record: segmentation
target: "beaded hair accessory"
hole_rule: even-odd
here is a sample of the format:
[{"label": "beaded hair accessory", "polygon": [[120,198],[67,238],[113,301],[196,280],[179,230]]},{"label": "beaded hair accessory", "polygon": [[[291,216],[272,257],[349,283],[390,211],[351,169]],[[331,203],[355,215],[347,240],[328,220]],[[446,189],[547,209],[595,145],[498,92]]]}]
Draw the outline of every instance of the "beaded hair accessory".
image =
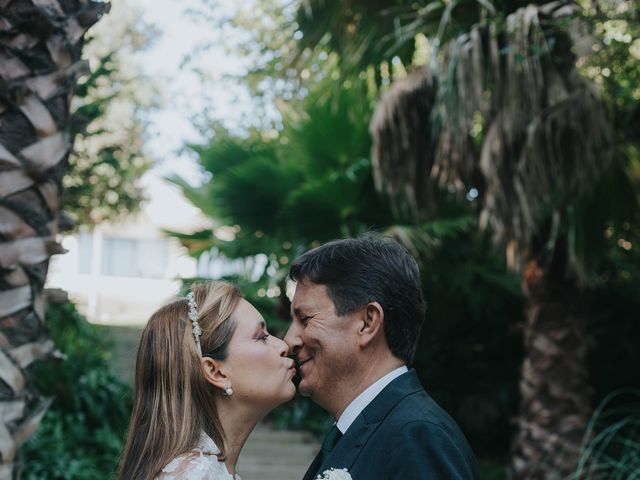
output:
[{"label": "beaded hair accessory", "polygon": [[202,353],[200,341],[200,336],[202,335],[202,331],[199,325],[198,318],[197,306],[193,292],[189,292],[186,297],[188,304],[188,317],[192,324],[193,329],[193,333],[195,340],[196,348],[200,356],[202,356]]}]

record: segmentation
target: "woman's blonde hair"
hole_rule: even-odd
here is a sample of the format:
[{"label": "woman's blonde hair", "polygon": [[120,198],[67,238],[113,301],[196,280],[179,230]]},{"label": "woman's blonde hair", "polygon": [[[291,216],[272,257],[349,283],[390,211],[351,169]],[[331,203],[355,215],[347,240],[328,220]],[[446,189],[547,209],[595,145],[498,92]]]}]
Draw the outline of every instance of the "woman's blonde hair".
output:
[{"label": "woman's blonde hair", "polygon": [[[134,389],[134,404],[118,476],[119,480],[149,480],[155,478],[172,459],[195,448],[203,431],[210,436],[221,450],[219,459],[224,461],[226,453],[225,439],[214,398],[220,391],[206,381],[201,370],[201,358],[196,349],[192,324],[188,318],[188,302],[183,297],[163,307],[152,315],[142,333],[137,356]],[[198,307],[198,320],[203,333],[200,338],[203,355],[223,361],[227,355],[227,347],[236,327],[235,321],[230,318],[242,297],[238,289],[229,283],[216,281],[206,284],[193,285],[191,289]]]}]

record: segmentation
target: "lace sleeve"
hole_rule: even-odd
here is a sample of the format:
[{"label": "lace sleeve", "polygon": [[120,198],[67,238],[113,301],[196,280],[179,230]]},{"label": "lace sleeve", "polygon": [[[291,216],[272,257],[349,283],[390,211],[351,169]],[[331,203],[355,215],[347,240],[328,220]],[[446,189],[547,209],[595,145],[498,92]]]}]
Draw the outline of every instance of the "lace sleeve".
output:
[{"label": "lace sleeve", "polygon": [[218,461],[217,457],[213,456],[198,454],[193,455],[181,456],[175,459],[163,468],[162,472],[156,477],[156,480],[233,480],[226,470],[224,463]]}]

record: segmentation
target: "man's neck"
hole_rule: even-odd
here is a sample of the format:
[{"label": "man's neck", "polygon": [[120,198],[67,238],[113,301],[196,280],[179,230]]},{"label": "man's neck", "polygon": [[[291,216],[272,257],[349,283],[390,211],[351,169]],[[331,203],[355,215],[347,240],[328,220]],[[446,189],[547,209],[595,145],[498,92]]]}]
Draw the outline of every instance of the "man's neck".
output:
[{"label": "man's neck", "polygon": [[339,418],[336,418],[337,427],[344,435],[357,418],[381,393],[391,383],[397,378],[409,370],[404,364],[403,366],[392,371],[381,378],[366,389],[353,400],[343,411]]},{"label": "man's neck", "polygon": [[363,392],[372,385],[389,373],[405,364],[403,361],[393,356],[389,356],[381,361],[372,361],[364,362],[364,367],[353,373],[350,377],[353,381],[345,387],[344,394],[340,396],[342,401],[333,408],[330,412],[336,420],[340,418],[345,409]]}]

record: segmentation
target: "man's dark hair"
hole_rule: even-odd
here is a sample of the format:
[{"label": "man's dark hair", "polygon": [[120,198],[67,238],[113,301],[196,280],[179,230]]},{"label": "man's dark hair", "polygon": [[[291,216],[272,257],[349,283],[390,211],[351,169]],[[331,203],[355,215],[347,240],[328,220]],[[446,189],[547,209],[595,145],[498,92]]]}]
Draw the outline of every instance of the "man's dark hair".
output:
[{"label": "man's dark hair", "polygon": [[410,364],[414,355],[418,338],[425,314],[425,303],[422,291],[419,270],[416,260],[398,243],[381,235],[369,233],[361,237],[337,240],[332,241],[305,253],[293,263],[288,274],[292,280],[304,283],[308,281],[326,286],[329,296],[335,305],[336,313],[341,316],[353,312],[359,307],[375,301],[382,306],[384,313],[384,334],[391,352],[397,357]]}]

